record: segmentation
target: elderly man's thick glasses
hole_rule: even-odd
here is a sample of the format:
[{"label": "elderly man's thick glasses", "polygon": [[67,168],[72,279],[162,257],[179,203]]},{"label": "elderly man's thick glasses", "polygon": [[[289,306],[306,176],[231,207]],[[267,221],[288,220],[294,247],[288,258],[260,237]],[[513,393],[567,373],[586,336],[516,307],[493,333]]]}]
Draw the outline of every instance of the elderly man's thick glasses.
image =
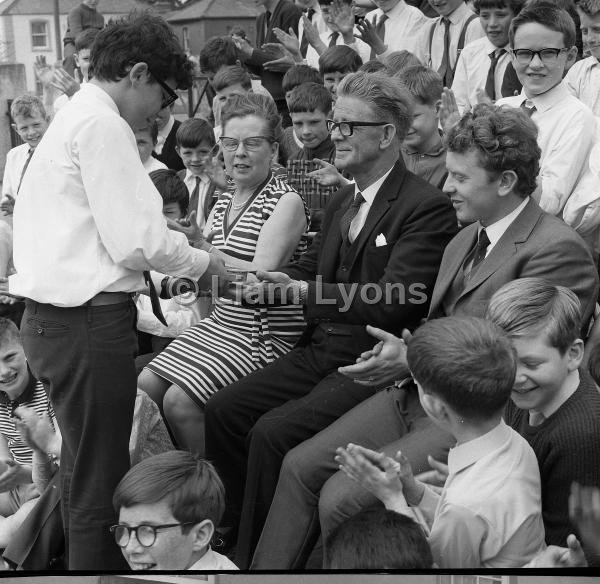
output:
[{"label": "elderly man's thick glasses", "polygon": [[188,522],[184,523],[178,523],[159,525],[140,525],[136,527],[132,527],[120,524],[111,526],[110,531],[114,534],[115,540],[118,546],[123,548],[127,546],[130,540],[131,534],[134,533],[141,546],[146,547],[150,547],[155,543],[157,531],[168,529],[179,526],[191,525],[195,522]]},{"label": "elderly man's thick glasses", "polygon": [[163,90],[164,92],[161,105],[161,109],[165,109],[174,103],[179,97],[177,93],[166,83],[155,74],[151,70],[150,73]]},{"label": "elderly man's thick glasses", "polygon": [[249,151],[257,151],[264,143],[264,141],[273,142],[273,138],[266,136],[253,136],[245,138],[241,140],[231,137],[221,136],[219,140],[223,149],[227,151],[236,151],[238,148],[240,143],[242,143],[245,149]]},{"label": "elderly man's thick glasses", "polygon": [[328,131],[330,134],[337,128],[343,137],[348,137],[353,135],[354,127],[369,126],[383,126],[388,124],[388,122],[373,122],[351,121],[344,121],[338,122],[331,120],[326,121]]},{"label": "elderly man's thick glasses", "polygon": [[544,48],[537,51],[526,49],[513,49],[512,52],[518,63],[522,65],[527,65],[532,61],[534,56],[537,55],[543,64],[553,64],[557,59],[559,54],[569,49],[565,48]]}]

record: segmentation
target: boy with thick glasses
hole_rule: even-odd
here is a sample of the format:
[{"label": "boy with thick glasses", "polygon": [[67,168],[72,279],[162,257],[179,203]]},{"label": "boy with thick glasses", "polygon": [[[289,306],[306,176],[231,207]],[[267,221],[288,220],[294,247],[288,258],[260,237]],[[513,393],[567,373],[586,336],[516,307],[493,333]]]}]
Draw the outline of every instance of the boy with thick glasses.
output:
[{"label": "boy with thick glasses", "polygon": [[513,66],[523,86],[520,95],[499,99],[497,104],[524,108],[539,129],[538,142],[541,149],[540,169],[537,188],[533,195],[545,212],[560,216],[564,206],[586,169],[596,130],[596,120],[591,110],[571,94],[562,80],[564,74],[576,60],[577,50],[575,43],[575,23],[567,12],[548,3],[538,2],[525,8],[512,22],[509,33],[509,42]]},{"label": "boy with thick glasses", "polygon": [[119,523],[109,528],[132,570],[235,570],[239,569],[227,557],[213,551],[210,546],[215,526],[219,524],[225,508],[225,495],[223,485],[213,466],[208,462],[186,451],[169,451],[146,459],[135,466],[125,475],[115,490],[113,501],[115,510],[119,515]]}]

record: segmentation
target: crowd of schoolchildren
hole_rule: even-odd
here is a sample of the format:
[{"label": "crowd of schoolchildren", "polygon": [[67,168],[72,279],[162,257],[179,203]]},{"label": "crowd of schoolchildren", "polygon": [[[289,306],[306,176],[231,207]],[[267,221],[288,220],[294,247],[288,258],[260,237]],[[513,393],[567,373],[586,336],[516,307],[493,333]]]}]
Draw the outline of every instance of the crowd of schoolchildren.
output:
[{"label": "crowd of schoolchildren", "polygon": [[[132,570],[521,568],[598,566],[600,559],[600,322],[598,267],[600,247],[600,2],[596,0],[371,0],[261,0],[253,47],[243,31],[209,39],[199,54],[199,69],[209,79],[209,118],[176,119],[171,101],[147,125],[131,128],[141,163],[162,200],[162,212],[171,230],[185,234],[191,245],[225,261],[230,290],[199,291],[189,280],[153,271],[145,273],[146,289],[135,295],[138,387],[129,446],[131,467],[114,489],[111,537]],[[53,120],[40,98],[27,94],[13,99],[10,114],[23,143],[7,153],[0,206],[0,274],[3,284],[0,325],[0,544],[6,569],[70,569],[68,518],[60,508],[66,483],[59,478],[65,428],[43,372],[34,377],[19,331],[25,301],[7,281],[19,272],[16,218],[29,165]],[[424,311],[411,323],[375,320],[355,302],[337,317],[314,308],[314,288],[303,274],[328,274],[327,255],[335,248],[336,282],[368,284],[362,276],[347,280],[345,254],[376,212],[391,184],[379,174],[358,193],[364,175],[343,164],[346,143],[386,124],[390,86],[409,104],[396,162],[422,188],[444,193],[448,224],[431,222],[431,231],[446,229]],[[53,115],[69,116],[78,94],[91,84],[98,29],[90,29],[74,38],[78,81],[57,73],[66,93],[55,101]],[[307,401],[313,387],[324,395],[332,375],[339,390],[359,397],[326,421],[313,421],[309,434],[298,431],[293,408],[316,420],[322,412]],[[379,226],[368,260],[378,267],[385,250],[423,234],[415,210],[396,241],[388,241]],[[314,353],[301,353],[312,373],[302,392],[274,366],[301,367],[285,359],[305,343]],[[246,285],[255,282],[290,285],[300,285],[272,304],[252,305]],[[337,337],[353,358],[334,356],[318,335]],[[364,327],[371,344],[356,341],[346,324]],[[370,83],[378,108],[356,96]],[[336,192],[357,207],[349,217]],[[403,269],[385,256],[386,275]],[[61,335],[60,329],[40,328],[39,335]],[[111,433],[111,420],[102,421],[102,432]]]}]

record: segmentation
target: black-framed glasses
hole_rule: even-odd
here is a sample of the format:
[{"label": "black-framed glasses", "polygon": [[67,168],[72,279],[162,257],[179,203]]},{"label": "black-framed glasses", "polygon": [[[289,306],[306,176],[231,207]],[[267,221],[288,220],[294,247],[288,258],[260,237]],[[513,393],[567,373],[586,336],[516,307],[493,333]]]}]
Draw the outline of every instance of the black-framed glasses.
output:
[{"label": "black-framed glasses", "polygon": [[119,524],[111,526],[110,530],[113,535],[118,546],[123,548],[127,546],[130,540],[131,533],[134,533],[141,546],[146,547],[150,547],[155,543],[157,531],[168,529],[179,526],[184,526],[193,524],[195,522],[186,522],[184,523],[178,523],[159,525],[139,525],[135,527]]},{"label": "black-framed glasses", "polygon": [[529,49],[512,49],[511,52],[519,64],[524,65],[528,65],[536,54],[543,64],[553,64],[557,59],[559,54],[569,49],[565,48],[543,48],[536,51]]},{"label": "black-framed glasses", "polygon": [[166,94],[163,97],[161,105],[161,109],[164,109],[172,105],[179,97],[177,93],[165,82],[153,72],[150,70],[151,75],[160,86]]},{"label": "black-framed glasses", "polygon": [[337,128],[343,137],[348,137],[353,135],[354,127],[369,126],[381,126],[388,125],[389,122],[373,122],[351,121],[343,121],[337,122],[333,120],[328,120],[326,122],[328,131],[330,134]]},{"label": "black-framed glasses", "polygon": [[274,141],[272,137],[264,136],[257,136],[247,137],[241,140],[235,138],[224,136],[219,137],[219,141],[223,149],[227,151],[236,151],[238,148],[240,143],[242,143],[245,149],[249,151],[256,151],[262,146],[265,140],[271,143]]}]

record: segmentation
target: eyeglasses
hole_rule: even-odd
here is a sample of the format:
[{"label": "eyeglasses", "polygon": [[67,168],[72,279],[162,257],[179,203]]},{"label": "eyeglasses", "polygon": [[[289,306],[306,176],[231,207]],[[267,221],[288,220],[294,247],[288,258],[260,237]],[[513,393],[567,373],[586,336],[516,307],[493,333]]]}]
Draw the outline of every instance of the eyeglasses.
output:
[{"label": "eyeglasses", "polygon": [[265,136],[254,136],[245,138],[241,140],[231,137],[221,136],[219,140],[223,149],[227,151],[236,151],[238,148],[240,143],[242,143],[245,149],[249,151],[255,151],[260,148],[265,140],[270,143],[274,142],[273,138]]},{"label": "eyeglasses", "polygon": [[528,65],[532,60],[536,54],[543,64],[553,64],[557,59],[559,54],[569,49],[565,48],[544,48],[537,51],[526,49],[514,49],[511,51],[519,64],[524,65]]},{"label": "eyeglasses", "polygon": [[167,95],[163,95],[161,109],[164,109],[172,105],[179,97],[177,93],[166,83],[150,70],[151,75],[164,91]]},{"label": "eyeglasses", "polygon": [[118,524],[110,527],[110,531],[114,534],[115,540],[118,546],[123,548],[127,546],[130,540],[131,533],[135,533],[137,539],[140,545],[144,547],[150,547],[155,543],[157,531],[172,528],[178,526],[184,526],[193,524],[195,522],[186,522],[184,523],[178,523],[159,525],[140,525],[136,527],[132,527],[125,525]]},{"label": "eyeglasses", "polygon": [[326,121],[328,131],[330,134],[337,128],[343,137],[348,137],[353,135],[354,127],[367,126],[383,126],[388,124],[388,122],[371,122],[349,121],[344,121],[338,122],[331,120]]}]

